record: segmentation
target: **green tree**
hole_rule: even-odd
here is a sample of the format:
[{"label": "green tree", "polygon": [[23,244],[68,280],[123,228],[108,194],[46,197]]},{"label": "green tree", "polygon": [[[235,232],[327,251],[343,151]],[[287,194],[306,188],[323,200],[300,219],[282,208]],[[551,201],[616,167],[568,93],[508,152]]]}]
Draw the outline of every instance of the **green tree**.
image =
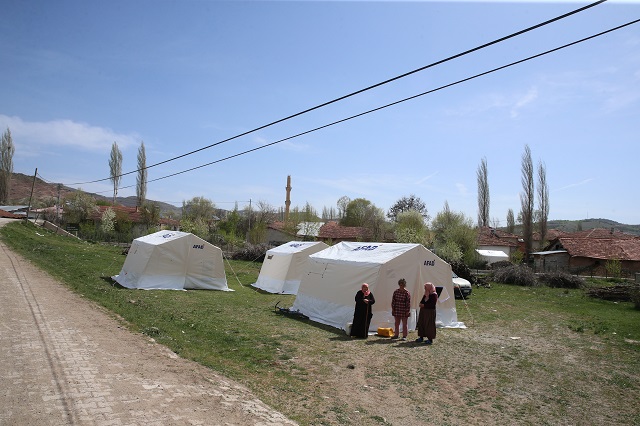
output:
[{"label": "green tree", "polygon": [[80,223],[86,221],[93,212],[97,210],[96,201],[93,197],[79,189],[73,193],[70,197],[66,198],[64,202],[64,214],[67,223]]},{"label": "green tree", "polygon": [[188,201],[183,201],[182,211],[181,228],[183,230],[194,234],[206,240],[209,239],[212,229],[213,218],[215,211],[215,206],[212,201],[203,197],[195,197]]},{"label": "green tree", "polygon": [[13,157],[15,149],[9,127],[3,134],[0,143],[0,204],[4,204],[8,201],[13,170]]},{"label": "green tree", "polygon": [[122,153],[118,147],[117,142],[113,142],[109,163],[110,171],[110,179],[113,184],[113,205],[115,205],[119,186],[121,180],[122,174],[122,162],[123,158]]},{"label": "green tree", "polygon": [[412,243],[428,245],[428,229],[425,222],[424,216],[418,210],[408,210],[398,214],[396,218],[395,236],[398,243]]},{"label": "green tree", "polygon": [[448,262],[453,262],[462,260],[465,264],[469,265],[473,264],[476,258],[475,250],[477,246],[477,229],[474,227],[472,219],[465,216],[464,213],[451,211],[446,201],[443,210],[436,215],[431,227],[434,237],[434,244],[438,255]]},{"label": "green tree", "polygon": [[396,221],[399,214],[404,212],[411,211],[416,211],[423,216],[425,220],[429,220],[428,211],[426,205],[421,199],[413,194],[409,196],[405,196],[396,201],[392,207],[388,210],[387,217],[393,221]]},{"label": "green tree", "polygon": [[141,216],[143,222],[147,229],[155,227],[159,224],[160,218],[160,208],[158,204],[149,202],[144,202],[140,208]]},{"label": "green tree", "polygon": [[136,190],[137,206],[141,208],[144,204],[146,199],[147,183],[146,153],[144,143],[142,141],[138,151],[137,159],[138,163],[138,168],[136,180]]},{"label": "green tree", "polygon": [[340,224],[344,226],[363,227],[368,229],[370,234],[370,239],[375,240],[383,240],[387,230],[387,225],[384,218],[384,211],[376,206],[368,200],[360,197],[349,202],[346,209],[345,216],[340,220]]}]

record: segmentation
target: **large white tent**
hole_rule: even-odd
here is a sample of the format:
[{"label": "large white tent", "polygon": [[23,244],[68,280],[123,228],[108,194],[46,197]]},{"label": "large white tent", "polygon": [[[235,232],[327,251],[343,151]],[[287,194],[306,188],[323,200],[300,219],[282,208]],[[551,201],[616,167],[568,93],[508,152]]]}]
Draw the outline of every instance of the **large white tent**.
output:
[{"label": "large white tent", "polygon": [[424,282],[431,282],[442,289],[436,311],[436,322],[439,327],[464,328],[464,324],[458,322],[453,289],[451,266],[420,244],[342,242],[309,256],[307,272],[302,278],[297,295],[291,310],[300,312],[315,321],[345,330],[353,318],[355,294],[364,282],[368,283],[376,301],[372,308],[373,316],[370,326],[370,331],[375,331],[379,327],[394,327],[394,319],[391,314],[391,300],[393,292],[398,288],[398,279],[405,278],[411,297],[411,316],[409,320],[409,329],[415,329],[416,325],[418,305],[424,292]]},{"label": "large white tent", "polygon": [[120,274],[113,277],[116,282],[127,288],[150,289],[199,289],[233,291],[228,288],[221,249],[190,233],[175,231],[161,231],[135,239],[130,248]]},{"label": "large white tent", "polygon": [[293,294],[297,293],[301,278],[306,269],[306,265],[309,255],[330,247],[323,242],[313,241],[306,242],[302,241],[293,241],[271,249],[267,251],[257,281],[252,285],[255,287],[271,293]]}]

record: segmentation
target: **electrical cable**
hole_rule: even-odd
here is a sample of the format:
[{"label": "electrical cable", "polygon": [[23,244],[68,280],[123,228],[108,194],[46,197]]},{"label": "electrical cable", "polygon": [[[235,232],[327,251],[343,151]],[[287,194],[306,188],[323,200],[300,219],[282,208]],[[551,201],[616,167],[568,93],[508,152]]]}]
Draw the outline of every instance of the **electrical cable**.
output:
[{"label": "electrical cable", "polygon": [[[472,80],[528,61],[572,46],[612,32],[640,22],[640,18],[627,23],[558,47],[542,52],[514,62],[453,82],[394,102],[354,115],[290,136],[264,145],[229,156],[204,164],[148,181],[148,183],[157,181],[192,171],[237,157],[287,141],[341,123],[402,103]],[[130,185],[119,188],[124,189],[132,187],[135,185]]]},{"label": "electrical cable", "polygon": [[[369,86],[312,107],[269,123],[198,149],[145,167],[147,169],[173,161],[222,144],[283,122],[310,112],[354,96],[433,67],[469,54],[534,30],[581,12],[603,3],[608,0],[600,0],[551,19],[481,45],[421,67],[397,76]],[[68,184],[68,186],[82,185],[110,180],[111,177],[91,181]],[[120,177],[141,171],[140,169],[117,175]]]}]

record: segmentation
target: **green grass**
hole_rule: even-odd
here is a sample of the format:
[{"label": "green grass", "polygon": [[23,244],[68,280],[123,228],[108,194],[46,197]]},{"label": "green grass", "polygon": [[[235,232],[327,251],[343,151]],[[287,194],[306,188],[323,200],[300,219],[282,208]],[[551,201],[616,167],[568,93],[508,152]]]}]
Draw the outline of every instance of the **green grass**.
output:
[{"label": "green grass", "polygon": [[[612,419],[629,419],[629,425],[640,418],[633,408],[633,395],[639,395],[640,342],[640,312],[630,303],[617,303],[598,300],[585,296],[584,291],[492,284],[491,288],[475,288],[467,302],[457,301],[458,318],[470,327],[469,331],[440,331],[438,343],[427,349],[401,349],[382,340],[353,341],[337,329],[277,314],[274,306],[291,307],[296,296],[267,294],[249,286],[257,279],[261,264],[239,261],[225,262],[228,283],[233,292],[207,291],[147,291],[126,289],[114,284],[109,277],[119,273],[125,258],[119,248],[58,236],[30,224],[13,223],[0,228],[0,238],[14,250],[55,277],[82,296],[103,306],[135,332],[144,333],[183,357],[197,361],[249,387],[260,399],[302,424],[391,424],[384,413],[363,410],[361,405],[352,406],[330,387],[348,365],[382,349],[385,359],[370,360],[380,366],[366,371],[363,376],[374,388],[385,392],[397,390],[411,406],[424,402],[424,392],[437,391],[449,383],[458,383],[463,405],[455,405],[446,399],[441,399],[442,421],[447,415],[470,419],[480,412],[507,422],[512,415],[526,423],[536,418],[539,403],[546,407],[546,424],[580,424],[585,418],[568,419],[564,401],[588,407],[603,397],[622,414]],[[557,336],[550,347],[539,353],[508,339],[527,333],[543,338]],[[562,358],[570,354],[592,366],[607,365],[605,369],[585,367],[589,374],[567,370]],[[532,402],[514,403],[510,394],[528,394],[532,383],[538,386]],[[478,376],[478,384],[466,384],[470,373]],[[573,410],[568,414],[581,416],[586,410]],[[443,365],[433,370],[432,357]],[[578,390],[574,384],[586,381]],[[540,385],[540,377],[550,379]],[[385,401],[369,401],[374,405]],[[379,368],[392,365],[398,368]]]}]

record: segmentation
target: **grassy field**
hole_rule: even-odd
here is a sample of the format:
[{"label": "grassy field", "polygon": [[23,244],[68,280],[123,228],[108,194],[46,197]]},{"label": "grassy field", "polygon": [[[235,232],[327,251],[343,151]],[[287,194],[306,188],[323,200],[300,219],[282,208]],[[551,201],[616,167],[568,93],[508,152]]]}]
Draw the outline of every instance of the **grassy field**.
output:
[{"label": "grassy field", "polygon": [[233,292],[203,291],[146,291],[123,289],[108,278],[119,273],[125,258],[120,249],[62,237],[23,223],[13,223],[0,229],[1,238],[7,245],[86,298],[115,313],[132,331],[146,334],[183,357],[197,361],[251,388],[259,398],[299,423],[311,425],[350,424],[356,425],[465,424],[640,424],[640,312],[629,303],[615,303],[587,298],[582,290],[551,289],[546,287],[526,288],[494,284],[489,288],[476,288],[467,302],[457,301],[458,318],[469,327],[465,330],[439,330],[435,345],[428,347],[376,337],[353,341],[337,329],[275,313],[275,305],[290,307],[296,296],[264,294],[250,286],[258,276],[261,264],[239,261],[225,262],[228,282]]}]

